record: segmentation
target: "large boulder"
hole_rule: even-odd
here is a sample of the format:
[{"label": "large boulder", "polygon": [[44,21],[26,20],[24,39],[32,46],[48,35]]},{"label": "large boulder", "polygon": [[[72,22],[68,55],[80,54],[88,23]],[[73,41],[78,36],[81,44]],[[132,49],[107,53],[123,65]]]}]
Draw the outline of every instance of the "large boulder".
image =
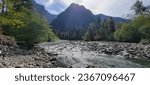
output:
[{"label": "large boulder", "polygon": [[7,36],[0,34],[0,44],[3,45],[12,46],[16,46],[16,42],[14,37]]}]

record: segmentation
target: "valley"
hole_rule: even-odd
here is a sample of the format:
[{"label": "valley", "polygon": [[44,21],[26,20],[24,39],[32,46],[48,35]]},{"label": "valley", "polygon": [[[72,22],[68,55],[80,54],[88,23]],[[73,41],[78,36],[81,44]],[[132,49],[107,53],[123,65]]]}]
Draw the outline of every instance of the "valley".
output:
[{"label": "valley", "polygon": [[[56,14],[51,13],[44,5],[34,0],[20,1],[7,1],[1,0],[0,5],[1,5],[0,20],[0,67],[3,68],[7,67],[8,68],[141,68],[150,67],[150,10],[150,6],[143,4],[144,2],[137,0],[130,9],[135,13],[131,13],[132,16],[130,16],[127,18],[119,17],[115,17],[112,15],[103,14],[100,10],[98,14],[94,14],[91,9],[83,5],[76,3],[71,3],[66,7],[60,13]],[[141,6],[139,9],[139,5]]]}]

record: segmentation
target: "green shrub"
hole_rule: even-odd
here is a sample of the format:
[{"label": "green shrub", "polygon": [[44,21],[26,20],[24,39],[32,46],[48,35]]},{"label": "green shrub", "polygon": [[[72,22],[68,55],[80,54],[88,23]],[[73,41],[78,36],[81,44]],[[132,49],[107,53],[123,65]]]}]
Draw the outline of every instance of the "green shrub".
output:
[{"label": "green shrub", "polygon": [[58,37],[53,33],[51,28],[50,27],[50,26],[46,20],[41,16],[37,13],[35,12],[31,13],[33,14],[28,15],[26,19],[24,20],[29,22],[26,22],[26,26],[22,29],[19,30],[19,35],[16,35],[16,38],[20,41],[24,41],[25,43],[25,45],[29,46],[29,47],[35,44],[48,41],[54,41],[58,39]]},{"label": "green shrub", "polygon": [[138,42],[141,40],[141,36],[140,33],[136,28],[129,24],[123,24],[121,28],[122,29],[117,30],[114,34],[114,38],[119,41],[128,42]]},{"label": "green shrub", "polygon": [[121,35],[121,31],[120,33],[121,29],[119,29],[115,31],[114,36],[115,40],[120,41],[121,41],[122,36]]},{"label": "green shrub", "polygon": [[145,25],[146,25],[150,24],[150,16],[140,16],[136,18],[131,22],[132,26],[133,26],[138,29],[144,26]]},{"label": "green shrub", "polygon": [[119,41],[130,42],[138,42],[142,40],[142,39],[144,40],[148,39],[146,40],[150,40],[150,16],[140,16],[136,18],[130,22],[125,24],[122,24],[120,29],[116,30],[116,33],[115,31],[114,36],[115,40]]},{"label": "green shrub", "polygon": [[[55,35],[50,27],[50,26],[46,20],[46,19],[42,18],[44,17],[42,16],[37,13],[32,9],[28,9],[24,8],[22,12],[24,12],[19,14],[19,11],[18,13],[14,13],[10,14],[12,15],[10,18],[9,14],[7,15],[3,15],[5,16],[0,17],[0,26],[3,28],[4,32],[3,34],[11,36],[14,36],[17,42],[28,47],[30,47],[34,45],[35,44],[48,41],[54,41],[58,39],[59,38]],[[21,15],[23,16],[19,18],[19,19],[17,18]],[[13,17],[14,16],[16,17]]]},{"label": "green shrub", "polygon": [[141,33],[143,39],[146,40],[150,41],[150,24],[148,25],[146,25],[140,28],[139,30]]}]

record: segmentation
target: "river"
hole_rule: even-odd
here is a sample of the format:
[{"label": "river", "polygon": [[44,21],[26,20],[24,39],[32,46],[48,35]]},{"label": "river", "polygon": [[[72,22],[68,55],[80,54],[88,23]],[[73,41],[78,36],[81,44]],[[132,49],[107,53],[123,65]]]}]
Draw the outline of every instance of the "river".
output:
[{"label": "river", "polygon": [[[56,55],[55,58],[63,65],[72,66],[70,67],[77,68],[83,68],[87,67],[92,68],[138,68],[149,67],[145,65],[140,63],[135,62],[131,59],[127,59],[127,58],[120,54],[107,54],[100,51],[104,49],[102,48],[100,50],[96,50],[93,48],[105,47],[103,48],[107,48],[105,46],[109,45],[108,44],[107,42],[94,42],[76,41],[59,41],[57,42],[50,42],[42,43],[41,42],[40,47],[44,48],[47,52],[52,53]],[[119,51],[122,52],[124,55],[128,52],[123,51]],[[114,48],[110,47],[108,48],[114,49],[115,47],[116,46],[112,47]],[[95,43],[94,45],[92,44]],[[94,46],[95,44],[95,47]]]}]

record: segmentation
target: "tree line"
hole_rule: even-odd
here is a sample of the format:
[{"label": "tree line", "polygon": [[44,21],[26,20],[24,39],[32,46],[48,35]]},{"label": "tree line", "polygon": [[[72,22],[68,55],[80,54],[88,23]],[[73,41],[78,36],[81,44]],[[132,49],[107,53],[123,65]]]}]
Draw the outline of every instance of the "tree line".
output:
[{"label": "tree line", "polygon": [[109,16],[108,20],[101,21],[101,19],[99,15],[97,22],[95,23],[90,23],[86,33],[85,34],[83,38],[85,40],[89,41],[90,40],[94,41],[95,40],[114,40],[112,34],[113,36],[113,34],[115,30],[115,24],[111,16],[110,18]]},{"label": "tree line", "polygon": [[115,41],[132,42],[137,42],[135,43],[142,41],[149,43],[150,43],[150,6],[144,6],[142,1],[137,0],[133,5],[131,8],[134,12],[135,13],[133,18],[129,21],[125,23],[114,23],[114,22],[111,16],[108,20],[101,21],[100,17],[98,18],[97,23],[91,23],[88,28],[88,29],[83,38],[83,39],[89,41],[98,40],[113,41],[111,40]]}]

